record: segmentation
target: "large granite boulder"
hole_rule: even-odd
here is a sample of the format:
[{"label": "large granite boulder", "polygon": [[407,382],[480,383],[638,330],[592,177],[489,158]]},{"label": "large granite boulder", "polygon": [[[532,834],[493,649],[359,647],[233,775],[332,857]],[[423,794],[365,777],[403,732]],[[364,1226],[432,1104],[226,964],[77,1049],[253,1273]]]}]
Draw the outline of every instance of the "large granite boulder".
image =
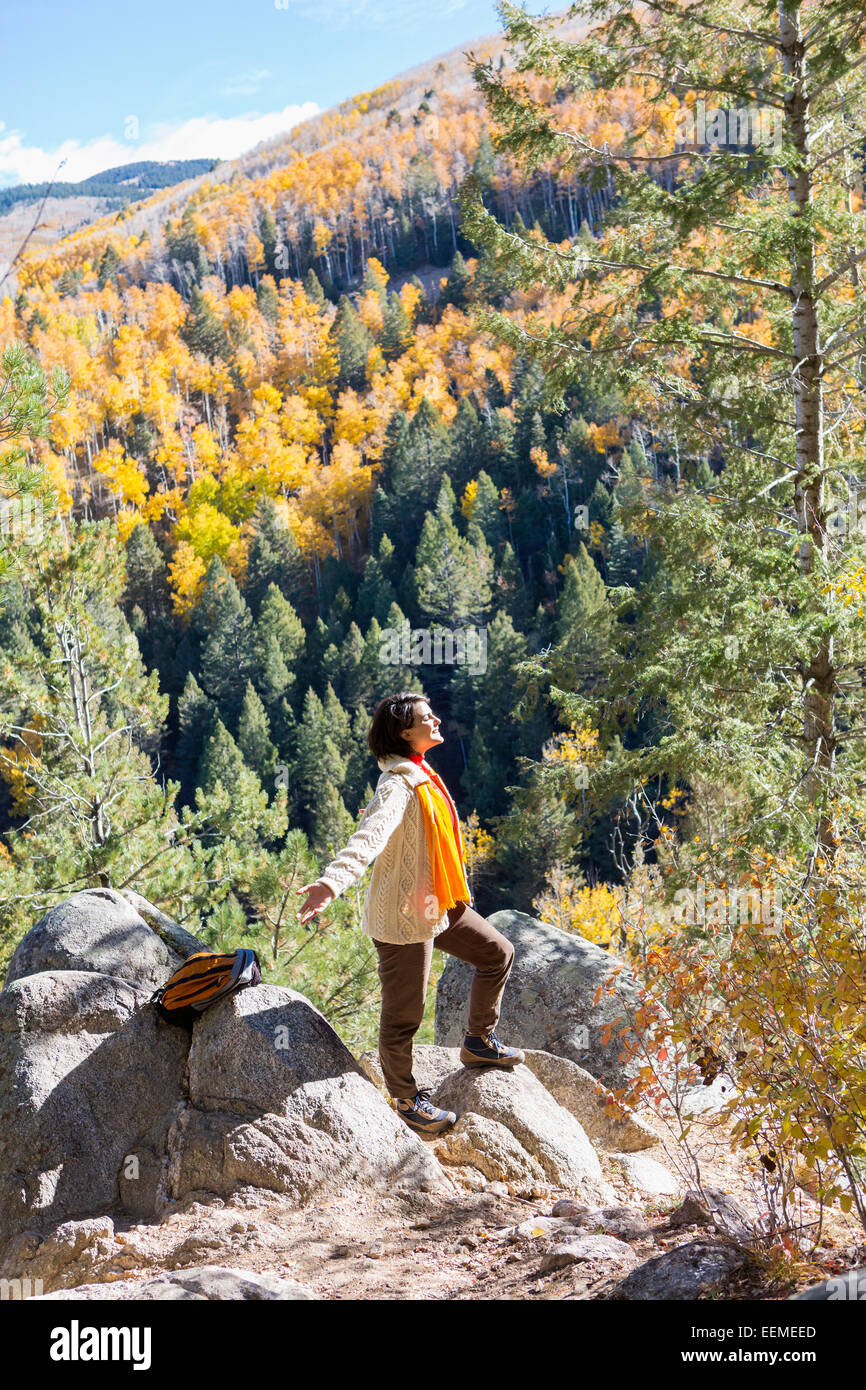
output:
[{"label": "large granite boulder", "polygon": [[520,1143],[511,1131],[498,1121],[468,1111],[461,1114],[456,1123],[440,1136],[435,1146],[435,1151],[441,1162],[472,1167],[490,1181],[510,1183],[520,1189],[531,1189],[545,1185],[545,1173],[537,1159]]},{"label": "large granite boulder", "polygon": [[287,988],[265,985],[228,996],[212,1007],[195,1026],[189,1058],[189,1107],[179,1114],[173,1195],[198,1188],[224,1194],[245,1182],[292,1194],[300,1201],[350,1183],[386,1182],[398,1186],[448,1187],[448,1182],[429,1147],[405,1125],[374,1087],[323,1015],[303,996]]},{"label": "large granite boulder", "polygon": [[50,1265],[46,1235],[64,1226],[56,1258],[62,1264],[77,1261],[81,1222],[112,1215],[147,1220],[190,1190],[223,1194],[251,1188],[292,1194],[300,1205],[314,1195],[355,1183],[451,1189],[431,1147],[409,1130],[368,1079],[327,1021],[301,994],[267,985],[221,999],[188,1030],[165,1023],[148,1003],[150,995],[200,942],[140,895],[99,889],[78,893],[50,910],[17,946],[0,999],[0,1263],[26,1264],[38,1248]]},{"label": "large granite boulder", "polygon": [[[611,1089],[623,1089],[634,1079],[643,1060],[639,1057],[624,1065],[619,1059],[624,1044],[618,1035],[639,1003],[638,985],[630,969],[609,952],[579,936],[567,933],[519,911],[501,910],[487,920],[515,946],[514,964],[504,993],[497,1033],[509,1045],[540,1050],[571,1059]],[[459,1046],[464,1033],[473,967],[450,955],[437,986],[434,1041],[445,1048]],[[594,998],[599,987],[611,981],[615,967],[622,967],[617,977],[617,996],[602,995],[597,1004]]]},{"label": "large granite boulder", "polygon": [[536,1076],[559,1104],[578,1119],[593,1144],[604,1151],[634,1152],[658,1145],[661,1137],[643,1118],[621,1103],[589,1072],[570,1059],[540,1050],[525,1049],[525,1064]]},{"label": "large granite boulder", "polygon": [[133,1208],[156,1211],[167,1175],[164,1158],[173,1100],[180,1097],[189,1037],[159,1019],[147,1004],[148,992],[123,979],[91,970],[51,969],[17,978],[0,993],[0,1240],[24,1229],[42,1230],[72,1218],[91,1216],[121,1205],[121,1174],[131,1190]]},{"label": "large granite boulder", "polygon": [[614,1193],[603,1175],[599,1159],[584,1130],[574,1116],[560,1106],[526,1067],[519,1066],[510,1072],[491,1068],[465,1068],[445,1078],[433,1093],[434,1104],[460,1114],[467,1112],[497,1121],[540,1166],[549,1184],[572,1191],[597,1205],[614,1201]]},{"label": "large granite boulder", "polygon": [[[5,984],[45,971],[94,971],[129,981],[142,990],[151,992],[163,984],[191,951],[200,948],[196,939],[137,894],[102,888],[78,892],[51,908],[20,941],[11,958]],[[142,915],[141,908],[147,912],[149,921]]]}]

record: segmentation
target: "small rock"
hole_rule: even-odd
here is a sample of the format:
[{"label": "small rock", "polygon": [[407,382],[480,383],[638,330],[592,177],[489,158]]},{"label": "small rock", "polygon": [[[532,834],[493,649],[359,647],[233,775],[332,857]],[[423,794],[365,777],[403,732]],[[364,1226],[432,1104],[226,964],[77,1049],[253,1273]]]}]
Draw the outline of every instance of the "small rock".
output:
[{"label": "small rock", "polygon": [[653,1196],[679,1194],[682,1186],[680,1180],[656,1160],[644,1154],[621,1153],[609,1155],[612,1166],[619,1171],[629,1184],[638,1191]]},{"label": "small rock", "polygon": [[520,1241],[536,1239],[540,1237],[558,1234],[565,1223],[557,1219],[541,1216],[524,1221],[508,1229],[508,1236],[513,1241]]},{"label": "small rock", "polygon": [[586,1230],[599,1232],[625,1240],[639,1239],[650,1235],[650,1226],[641,1212],[627,1207],[613,1207],[580,1212],[570,1218],[572,1224]]},{"label": "small rock", "polygon": [[713,1225],[712,1217],[697,1193],[688,1192],[681,1205],[672,1212],[669,1217],[669,1225],[673,1230],[694,1225]]},{"label": "small rock", "polygon": [[552,1271],[576,1263],[600,1261],[632,1264],[636,1263],[637,1258],[629,1246],[622,1241],[608,1235],[589,1235],[571,1239],[566,1242],[555,1244],[543,1257],[541,1267],[542,1272]]},{"label": "small rock", "polygon": [[552,1208],[551,1213],[552,1217],[573,1218],[586,1213],[592,1209],[585,1204],[581,1203],[569,1198],[565,1198],[557,1201]]},{"label": "small rock", "polygon": [[746,1256],[721,1242],[715,1242],[702,1238],[678,1247],[650,1259],[631,1271],[609,1296],[612,1300],[645,1301],[692,1301],[707,1293],[720,1291],[728,1277],[745,1263]]},{"label": "small rock", "polygon": [[332,1258],[342,1258],[347,1257],[350,1253],[350,1246],[345,1244],[341,1244],[334,1247],[331,1252]]}]

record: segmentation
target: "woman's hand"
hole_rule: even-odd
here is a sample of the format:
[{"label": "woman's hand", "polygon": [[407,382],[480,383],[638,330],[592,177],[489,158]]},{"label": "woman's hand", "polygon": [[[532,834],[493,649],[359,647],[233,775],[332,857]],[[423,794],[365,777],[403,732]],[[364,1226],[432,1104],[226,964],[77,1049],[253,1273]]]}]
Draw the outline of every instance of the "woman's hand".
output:
[{"label": "woman's hand", "polygon": [[331,888],[318,880],[313,883],[297,889],[296,893],[307,893],[308,897],[295,917],[304,924],[333,901],[334,894]]}]

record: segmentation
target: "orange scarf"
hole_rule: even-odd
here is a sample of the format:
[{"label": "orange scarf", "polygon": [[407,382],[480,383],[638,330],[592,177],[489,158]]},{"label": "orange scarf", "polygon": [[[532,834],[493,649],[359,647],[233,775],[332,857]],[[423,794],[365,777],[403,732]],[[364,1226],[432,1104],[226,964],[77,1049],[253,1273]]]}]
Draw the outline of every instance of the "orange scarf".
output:
[{"label": "orange scarf", "polygon": [[464,846],[457,814],[450,797],[440,778],[431,768],[425,768],[441,795],[436,795],[429,782],[419,784],[416,788],[421,806],[431,863],[433,868],[434,891],[441,913],[455,905],[457,901],[471,902],[471,892],[467,881],[463,862]]}]

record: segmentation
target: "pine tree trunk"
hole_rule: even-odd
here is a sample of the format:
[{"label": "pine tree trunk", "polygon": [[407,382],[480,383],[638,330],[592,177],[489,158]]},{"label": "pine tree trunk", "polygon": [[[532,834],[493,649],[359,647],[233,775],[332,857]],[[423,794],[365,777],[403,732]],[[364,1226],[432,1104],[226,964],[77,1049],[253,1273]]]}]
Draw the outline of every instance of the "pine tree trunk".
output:
[{"label": "pine tree trunk", "polygon": [[[792,263],[794,393],[796,428],[796,459],[795,502],[797,527],[802,537],[799,554],[802,573],[812,574],[814,550],[823,551],[827,534],[824,489],[822,355],[818,309],[814,293],[815,273],[814,245],[811,237],[800,239]],[[779,27],[784,67],[791,80],[791,90],[786,105],[787,133],[799,156],[797,169],[787,175],[792,217],[806,219],[813,203],[813,188],[809,170],[811,138],[810,96],[802,40],[802,6],[794,0],[779,0]],[[832,634],[820,643],[809,662],[800,664],[804,688],[804,740],[808,766],[804,782],[807,797],[817,802],[829,788],[835,761],[836,741],[834,699],[836,680]],[[830,818],[823,810],[818,824],[818,843],[831,856],[836,839]]]}]

